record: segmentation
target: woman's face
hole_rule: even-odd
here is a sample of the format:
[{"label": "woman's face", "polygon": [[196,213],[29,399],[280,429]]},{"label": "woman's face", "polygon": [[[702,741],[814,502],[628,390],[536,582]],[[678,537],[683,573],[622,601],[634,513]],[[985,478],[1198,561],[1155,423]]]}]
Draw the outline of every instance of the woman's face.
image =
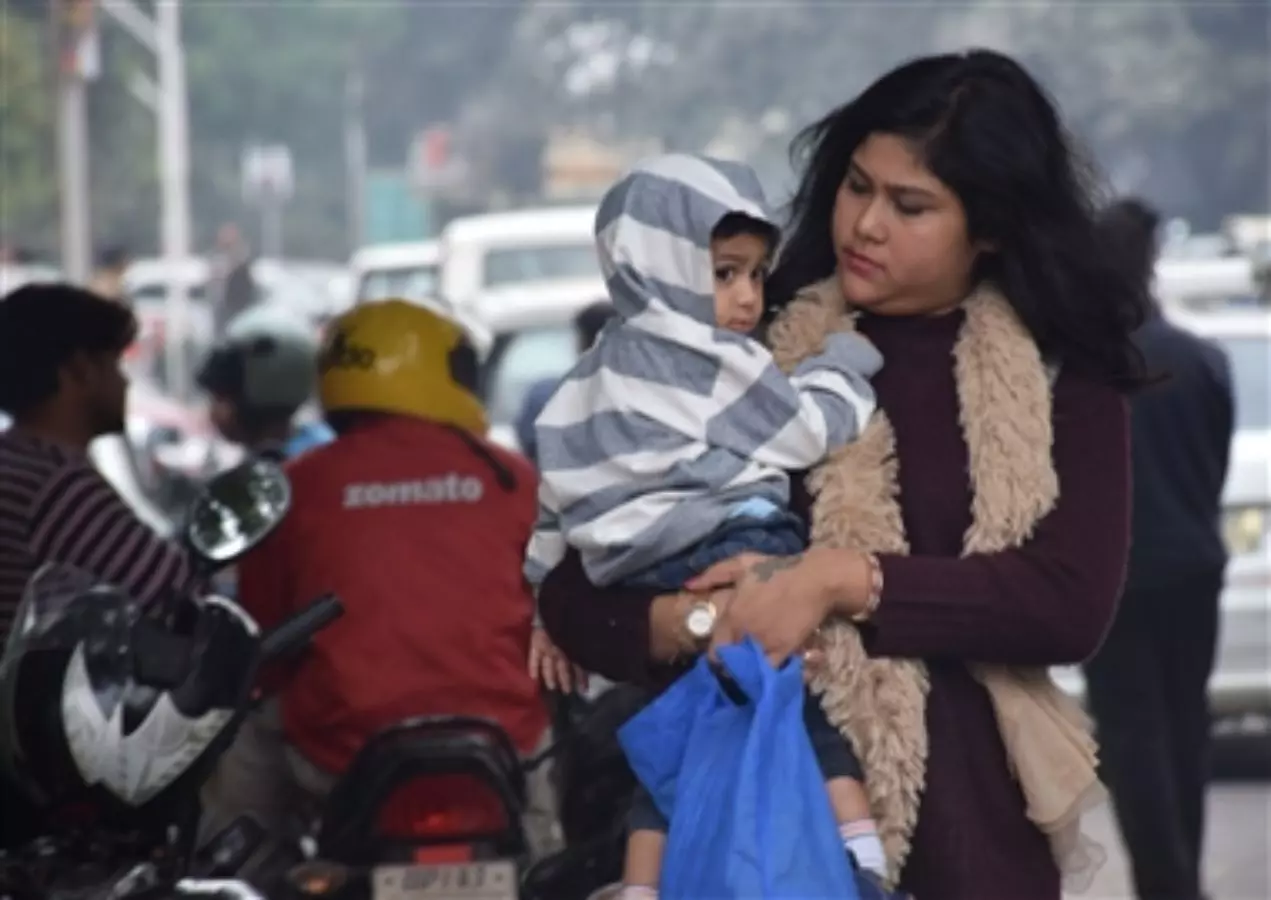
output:
[{"label": "woman's face", "polygon": [[968,292],[971,269],[979,250],[969,243],[965,212],[959,199],[927,169],[904,138],[876,132],[856,149],[835,200],[832,229],[837,258],[837,273],[843,293],[853,305],[884,315],[938,314],[955,309]]}]

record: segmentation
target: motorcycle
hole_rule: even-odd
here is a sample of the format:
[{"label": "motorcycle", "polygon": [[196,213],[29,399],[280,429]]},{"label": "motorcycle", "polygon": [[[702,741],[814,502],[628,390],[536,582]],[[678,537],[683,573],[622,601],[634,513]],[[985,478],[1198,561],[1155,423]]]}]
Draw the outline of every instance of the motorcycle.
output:
[{"label": "motorcycle", "polygon": [[[239,820],[203,847],[195,847],[199,790],[253,703],[251,691],[259,665],[301,648],[309,637],[339,613],[338,600],[326,598],[269,635],[255,635],[231,601],[176,597],[151,629],[132,603],[82,575],[55,570],[34,578],[18,616],[21,646],[54,632],[67,610],[76,611],[74,634],[136,663],[129,675],[155,690],[190,693],[187,662],[194,656],[219,660],[215,678],[204,672],[193,694],[217,693],[220,716],[190,765],[156,797],[143,796],[138,783],[112,785],[134,802],[106,803],[100,783],[42,799],[49,825],[39,839],[0,858],[0,899],[37,897],[135,900],[179,896],[216,896],[281,900],[303,897],[390,900],[400,897],[581,900],[620,875],[626,814],[634,781],[615,736],[618,728],[646,700],[642,691],[621,685],[597,697],[559,696],[552,701],[555,742],[540,756],[522,763],[507,736],[491,721],[453,716],[417,719],[395,726],[370,741],[329,796],[318,820],[310,825],[307,849],[283,863],[282,878],[249,886],[233,876],[267,841],[253,821]],[[210,480],[191,509],[185,540],[207,579],[251,549],[284,517],[290,500],[286,477],[271,463],[257,460]],[[566,848],[530,866],[522,816],[526,803],[526,780],[537,767],[553,765]],[[152,746],[133,760],[136,772],[155,767]],[[130,623],[127,633],[117,634],[120,620]],[[67,652],[60,653],[58,672],[66,667]]]},{"label": "motorcycle", "polygon": [[[625,816],[635,781],[615,736],[619,726],[648,700],[644,690],[618,685],[596,697],[553,696],[554,743],[541,754],[522,763],[503,729],[489,720],[458,716],[423,717],[392,726],[368,742],[327,798],[318,822],[312,824],[310,858],[287,871],[278,896],[292,900],[321,897],[331,900],[402,900],[413,897],[508,900],[582,900],[620,876],[625,846]],[[531,865],[522,820],[526,802],[526,780],[538,767],[553,764],[565,847]]]},{"label": "motorcycle", "polygon": [[[259,666],[303,649],[309,639],[343,612],[339,599],[326,595],[266,634],[232,601],[196,590],[168,597],[159,609],[142,609],[135,599],[75,568],[52,563],[39,570],[27,586],[0,664],[0,764],[26,791],[40,817],[42,836],[16,849],[0,852],[0,898],[7,900],[157,900],[171,897],[212,896],[260,899],[260,894],[232,876],[262,843],[263,835],[250,819],[236,822],[201,848],[195,845],[200,808],[199,791],[253,703],[252,689]],[[290,485],[280,468],[271,462],[255,459],[210,480],[192,504],[183,536],[201,584],[262,541],[285,516],[290,506]]]}]

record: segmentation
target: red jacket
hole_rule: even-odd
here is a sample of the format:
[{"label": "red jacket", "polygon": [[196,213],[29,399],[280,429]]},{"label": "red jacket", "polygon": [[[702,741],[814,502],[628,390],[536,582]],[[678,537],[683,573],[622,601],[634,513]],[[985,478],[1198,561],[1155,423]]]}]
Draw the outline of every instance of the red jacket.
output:
[{"label": "red jacket", "polygon": [[501,485],[495,468],[451,428],[418,420],[394,417],[374,420],[298,458],[287,467],[293,489],[293,508],[277,530],[239,564],[239,592],[242,603],[265,629],[327,591],[338,594],[347,608],[344,616],[320,634],[284,681],[279,697],[288,741],[323,769],[341,773],[372,734],[407,717],[456,713],[487,716],[501,723],[522,753],[533,750],[549,724],[538,688],[526,670],[534,601],[522,574],[523,554],[536,517],[536,475],[524,458],[473,438],[514,477],[515,486]]}]

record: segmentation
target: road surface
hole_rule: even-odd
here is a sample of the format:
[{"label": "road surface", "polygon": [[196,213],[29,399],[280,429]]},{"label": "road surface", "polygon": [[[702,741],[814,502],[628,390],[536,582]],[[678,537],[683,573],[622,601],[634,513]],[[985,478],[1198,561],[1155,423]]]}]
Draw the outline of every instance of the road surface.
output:
[{"label": "road surface", "polygon": [[[1206,864],[1206,886],[1213,900],[1268,900],[1271,896],[1271,863],[1268,858],[1271,841],[1271,783],[1228,783],[1214,785],[1210,790]],[[1111,814],[1104,809],[1091,816],[1089,833],[1108,850],[1109,859],[1089,891],[1071,896],[1071,900],[1133,900],[1126,862]]]}]

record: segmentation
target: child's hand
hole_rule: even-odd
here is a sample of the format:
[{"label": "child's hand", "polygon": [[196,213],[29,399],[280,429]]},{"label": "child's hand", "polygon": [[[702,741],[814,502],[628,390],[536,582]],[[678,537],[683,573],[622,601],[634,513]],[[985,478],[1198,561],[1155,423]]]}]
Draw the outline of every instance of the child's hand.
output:
[{"label": "child's hand", "polygon": [[803,656],[804,666],[804,679],[806,683],[811,683],[827,671],[827,662],[823,650],[815,649],[804,650]]},{"label": "child's hand", "polygon": [[828,663],[826,656],[824,639],[819,628],[807,641],[802,652],[802,658],[804,666],[804,680],[809,684],[827,671]]},{"label": "child's hand", "polygon": [[536,627],[532,630],[528,670],[531,676],[549,690],[558,690],[564,693],[586,690],[588,681],[588,673],[571,663],[568,659],[555,645],[542,627]]}]

